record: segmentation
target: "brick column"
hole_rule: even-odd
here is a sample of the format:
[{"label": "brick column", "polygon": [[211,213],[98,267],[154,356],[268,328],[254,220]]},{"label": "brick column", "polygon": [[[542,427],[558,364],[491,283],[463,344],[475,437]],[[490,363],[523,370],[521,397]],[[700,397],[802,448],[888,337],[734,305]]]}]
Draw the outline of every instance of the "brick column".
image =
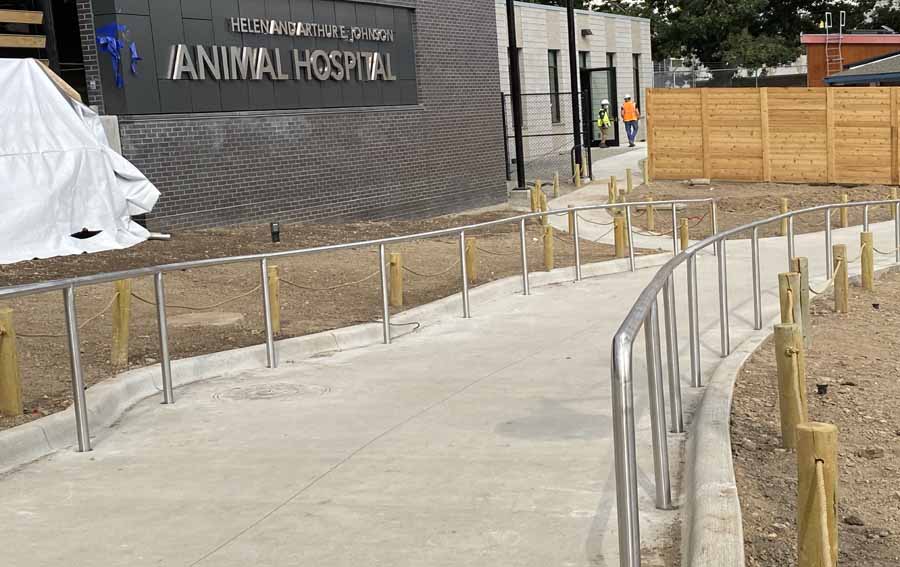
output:
[{"label": "brick column", "polygon": [[95,35],[95,27],[92,0],[77,0],[76,3],[87,86],[88,94],[88,104],[97,106],[102,115],[104,112],[104,106],[99,65],[99,61]]}]

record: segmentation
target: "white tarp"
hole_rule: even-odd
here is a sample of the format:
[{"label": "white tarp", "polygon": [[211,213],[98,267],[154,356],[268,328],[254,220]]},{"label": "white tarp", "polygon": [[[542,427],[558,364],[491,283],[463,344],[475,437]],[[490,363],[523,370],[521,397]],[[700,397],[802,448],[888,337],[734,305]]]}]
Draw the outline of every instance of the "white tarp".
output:
[{"label": "white tarp", "polygon": [[[64,94],[34,59],[0,59],[0,265],[25,260],[125,248],[145,241],[150,233],[131,220],[131,216],[149,212],[159,198],[159,191],[134,166],[110,147],[98,115],[87,107]],[[70,236],[85,229],[100,233],[88,239],[77,239]]]}]

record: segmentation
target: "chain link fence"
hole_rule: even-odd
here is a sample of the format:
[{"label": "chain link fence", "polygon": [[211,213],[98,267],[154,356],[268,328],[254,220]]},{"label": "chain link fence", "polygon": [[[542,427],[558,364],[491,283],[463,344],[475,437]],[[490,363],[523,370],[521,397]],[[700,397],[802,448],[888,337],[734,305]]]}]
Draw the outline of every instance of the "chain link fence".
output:
[{"label": "chain link fence", "polygon": [[718,88],[745,87],[755,88],[764,87],[805,87],[807,83],[807,66],[789,66],[773,68],[754,69],[736,68],[720,68],[698,65],[696,66],[679,66],[675,67],[655,66],[653,88],[691,88],[714,87]]},{"label": "chain link fence", "polygon": [[[557,93],[522,93],[523,121],[523,136],[524,150],[523,161],[525,165],[526,179],[532,182],[536,179],[549,180],[553,178],[554,174],[559,173],[561,179],[571,178],[573,171],[572,163],[574,146],[571,91]],[[514,179],[516,170],[516,154],[512,102],[511,95],[503,93],[502,99],[506,148],[507,179]],[[584,152],[585,161],[588,153]]]}]

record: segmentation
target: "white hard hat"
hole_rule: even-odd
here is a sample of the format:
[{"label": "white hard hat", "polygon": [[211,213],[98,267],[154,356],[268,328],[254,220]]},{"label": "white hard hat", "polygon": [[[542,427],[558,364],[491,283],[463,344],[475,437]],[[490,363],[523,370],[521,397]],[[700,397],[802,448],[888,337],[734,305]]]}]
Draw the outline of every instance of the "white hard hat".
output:
[{"label": "white hard hat", "polygon": [[601,101],[601,105],[609,105],[610,103],[608,99],[604,99]]},{"label": "white hard hat", "polygon": [[624,99],[627,100],[631,99],[631,95],[630,94],[626,94],[625,96],[624,94]]}]

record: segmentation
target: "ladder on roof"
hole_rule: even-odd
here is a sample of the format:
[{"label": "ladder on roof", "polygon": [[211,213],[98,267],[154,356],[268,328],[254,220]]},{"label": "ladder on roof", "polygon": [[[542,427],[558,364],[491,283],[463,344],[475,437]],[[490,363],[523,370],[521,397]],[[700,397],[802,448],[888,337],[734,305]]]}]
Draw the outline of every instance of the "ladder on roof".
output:
[{"label": "ladder on roof", "polygon": [[824,25],[825,33],[825,49],[826,71],[826,77],[843,71],[844,67],[844,60],[842,52],[843,29],[846,24],[846,12],[842,10],[839,14],[839,19],[837,33],[832,32],[834,27],[831,12],[826,12]]}]

